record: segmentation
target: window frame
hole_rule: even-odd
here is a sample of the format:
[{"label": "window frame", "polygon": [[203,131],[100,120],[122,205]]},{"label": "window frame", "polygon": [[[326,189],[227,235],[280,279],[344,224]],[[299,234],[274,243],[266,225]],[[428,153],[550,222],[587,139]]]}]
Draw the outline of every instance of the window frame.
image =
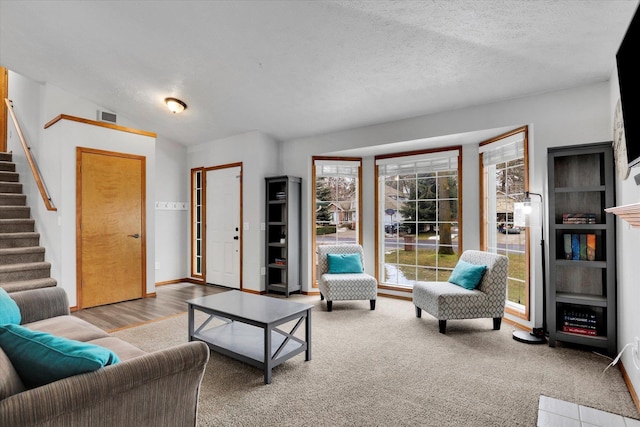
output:
[{"label": "window frame", "polygon": [[311,243],[312,251],[312,279],[311,283],[313,288],[318,288],[316,254],[317,242],[315,230],[316,222],[316,195],[317,189],[316,185],[317,181],[317,162],[329,162],[333,161],[338,164],[341,162],[359,162],[357,177],[357,189],[356,193],[357,201],[357,219],[358,227],[356,235],[356,244],[362,244],[363,234],[362,209],[362,157],[346,157],[324,156],[313,156],[311,164],[312,175],[311,204],[311,221],[310,226],[312,238]]},{"label": "window frame", "polygon": [[[204,180],[205,168],[193,168],[191,172],[191,236],[190,240],[191,246],[191,260],[190,264],[191,270],[191,277],[204,280],[204,240],[203,235],[204,227],[202,226],[204,222]],[[200,174],[200,187],[197,186],[197,175]],[[200,220],[198,221],[197,215],[198,207],[200,208]],[[200,251],[198,251],[198,242],[200,242]],[[198,266],[198,259],[201,261]],[[198,205],[198,200],[201,202]],[[198,191],[200,196],[198,197]],[[198,232],[200,233],[198,238]]]},{"label": "window frame", "polygon": [[[525,231],[524,254],[525,252],[525,290],[526,304],[524,304],[524,310],[519,310],[516,303],[509,301],[507,295],[505,303],[505,312],[516,317],[529,321],[530,320],[531,292],[531,267],[530,230],[526,226]],[[480,224],[480,250],[488,250],[488,208],[486,188],[488,178],[483,163],[483,153],[480,151],[478,160],[479,164]],[[497,143],[503,140],[521,133],[523,134],[524,172],[524,191],[529,192],[529,158],[528,135],[528,126],[525,125],[480,143],[478,147],[485,147],[493,143]]]},{"label": "window frame", "polygon": [[[376,225],[375,240],[375,262],[376,268],[375,272],[379,289],[389,290],[398,292],[413,293],[413,286],[399,286],[386,283],[382,280],[383,274],[382,269],[384,265],[382,253],[385,248],[381,241],[384,237],[384,221],[381,221],[380,197],[384,198],[384,194],[380,195],[380,177],[378,165],[378,161],[387,159],[404,158],[423,156],[449,151],[457,151],[457,184],[458,188],[457,195],[458,208],[457,215],[458,232],[457,253],[459,257],[463,250],[463,202],[462,198],[463,192],[463,178],[462,161],[463,151],[461,145],[456,145],[432,149],[416,150],[375,156],[374,163],[375,197],[375,207],[374,220]],[[399,159],[399,163],[403,162]]]}]

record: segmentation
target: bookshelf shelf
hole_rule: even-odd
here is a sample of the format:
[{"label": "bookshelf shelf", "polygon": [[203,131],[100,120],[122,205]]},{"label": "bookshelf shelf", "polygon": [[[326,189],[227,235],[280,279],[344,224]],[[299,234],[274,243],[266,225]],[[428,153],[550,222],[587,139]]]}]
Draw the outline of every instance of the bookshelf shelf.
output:
[{"label": "bookshelf shelf", "polygon": [[559,341],[603,349],[611,356],[615,356],[617,350],[616,335],[615,225],[615,217],[604,208],[614,205],[614,162],[611,142],[550,148],[548,152],[549,216],[549,285],[546,292],[547,321],[550,347],[554,347]]},{"label": "bookshelf shelf", "polygon": [[586,186],[582,187],[578,186],[574,187],[573,186],[569,187],[558,187],[553,190],[557,193],[563,193],[586,192],[596,192],[605,191],[605,185],[599,185],[597,186]]}]

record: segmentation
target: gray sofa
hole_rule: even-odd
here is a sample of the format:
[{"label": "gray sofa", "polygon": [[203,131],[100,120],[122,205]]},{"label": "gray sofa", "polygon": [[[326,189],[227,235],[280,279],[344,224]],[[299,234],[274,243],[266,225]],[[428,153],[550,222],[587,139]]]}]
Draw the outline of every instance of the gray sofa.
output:
[{"label": "gray sofa", "polygon": [[121,361],[92,372],[73,376],[31,389],[26,389],[5,353],[0,348],[0,426],[195,426],[200,385],[209,356],[209,348],[202,342],[183,343],[164,350],[148,353],[126,342],[111,336],[102,330],[70,314],[67,296],[62,288],[53,287],[10,293],[19,306],[22,318],[22,325],[29,328],[80,341],[93,343],[108,348],[116,353]]}]

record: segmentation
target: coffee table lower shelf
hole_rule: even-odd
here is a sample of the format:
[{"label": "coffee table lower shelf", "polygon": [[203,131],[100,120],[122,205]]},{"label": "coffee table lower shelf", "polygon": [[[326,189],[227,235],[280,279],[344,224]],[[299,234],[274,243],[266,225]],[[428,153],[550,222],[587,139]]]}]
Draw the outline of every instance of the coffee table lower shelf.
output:
[{"label": "coffee table lower shelf", "polygon": [[[193,334],[192,338],[207,343],[212,350],[231,357],[261,369],[265,368],[265,358],[269,354],[274,355],[287,337],[275,329],[271,331],[271,351],[267,353],[264,345],[265,329],[240,322],[233,321],[226,324],[210,328]],[[271,364],[272,368],[308,349],[306,342],[298,342],[290,339]]]}]

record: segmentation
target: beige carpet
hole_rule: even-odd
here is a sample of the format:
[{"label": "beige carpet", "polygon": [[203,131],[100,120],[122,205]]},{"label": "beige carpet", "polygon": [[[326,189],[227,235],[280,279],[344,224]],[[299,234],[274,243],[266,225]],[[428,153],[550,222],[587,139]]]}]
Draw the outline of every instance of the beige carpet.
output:
[{"label": "beige carpet", "polygon": [[[272,383],[265,386],[261,370],[212,352],[201,389],[198,426],[528,426],[536,426],[538,401],[541,394],[633,418],[640,418],[618,368],[614,367],[603,373],[610,359],[582,349],[523,344],[512,339],[513,327],[504,323],[501,331],[493,331],[491,319],[449,321],[446,335],[439,334],[437,320],[423,312],[423,319],[416,319],[412,302],[379,297],[375,311],[370,311],[368,301],[335,302],[333,312],[328,313],[318,297],[294,295],[291,300],[314,304],[312,315],[312,361],[305,362],[303,353],[274,369]],[[187,317],[183,315],[113,333],[149,352],[187,341]]]}]

